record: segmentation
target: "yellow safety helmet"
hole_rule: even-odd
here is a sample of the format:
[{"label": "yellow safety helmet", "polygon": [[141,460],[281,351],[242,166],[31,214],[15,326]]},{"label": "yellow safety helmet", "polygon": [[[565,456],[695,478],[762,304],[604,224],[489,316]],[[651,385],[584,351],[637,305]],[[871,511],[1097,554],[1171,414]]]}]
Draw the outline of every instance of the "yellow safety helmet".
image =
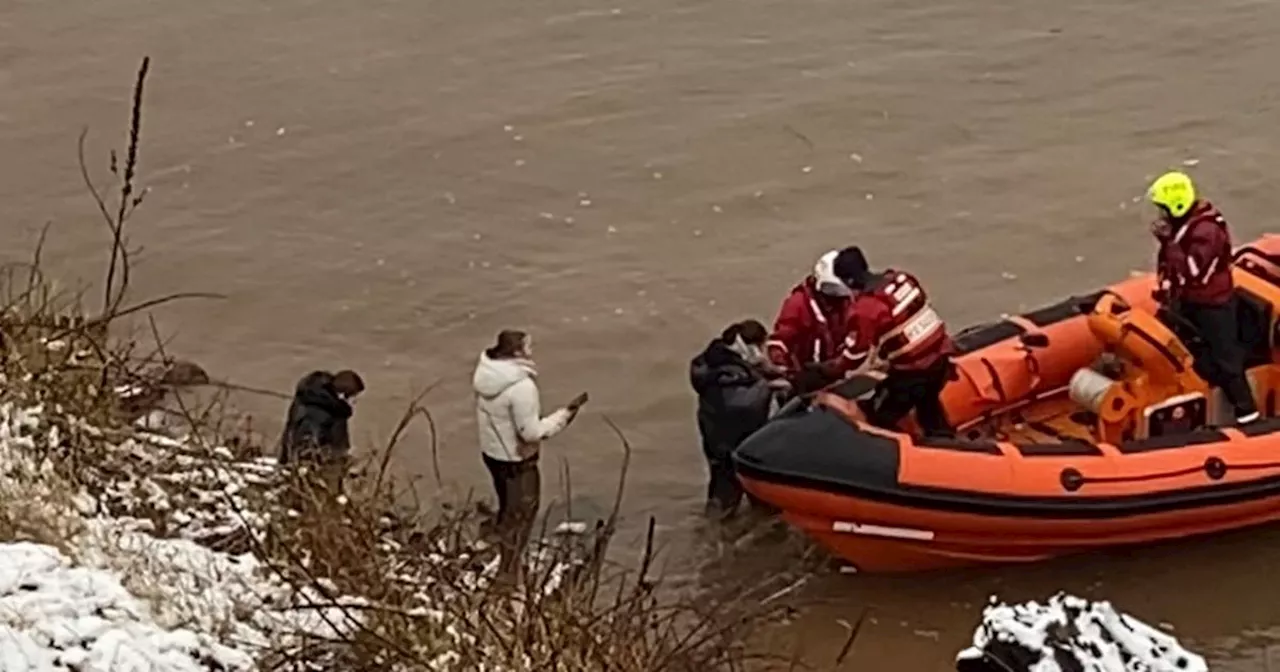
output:
[{"label": "yellow safety helmet", "polygon": [[1184,216],[1190,211],[1196,200],[1196,194],[1194,185],[1190,177],[1181,171],[1171,171],[1157,178],[1151,185],[1148,191],[1148,197],[1152,203],[1163,208],[1176,219]]}]

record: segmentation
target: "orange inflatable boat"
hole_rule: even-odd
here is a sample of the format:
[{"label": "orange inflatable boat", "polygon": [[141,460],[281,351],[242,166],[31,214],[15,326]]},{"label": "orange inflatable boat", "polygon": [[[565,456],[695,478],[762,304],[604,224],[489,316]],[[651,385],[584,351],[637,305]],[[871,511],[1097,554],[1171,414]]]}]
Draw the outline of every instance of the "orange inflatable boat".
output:
[{"label": "orange inflatable boat", "polygon": [[1217,532],[1280,519],[1280,420],[1275,418],[1280,384],[1280,236],[1267,236],[1236,251],[1233,271],[1239,300],[1240,332],[1248,351],[1249,378],[1264,419],[1238,428],[1218,419],[1232,414],[1220,391],[1207,385],[1192,366],[1199,340],[1192,328],[1163,313],[1152,296],[1154,276],[1136,277],[1100,291],[956,334],[958,377],[944,390],[944,402],[959,439],[928,440],[865,425],[857,402],[872,392],[876,381],[867,377],[845,380],[797,408],[782,413],[744,443],[735,454],[741,480],[750,493],[782,509],[784,517],[863,572],[909,571],[965,564],[1033,561],[1091,549]]}]

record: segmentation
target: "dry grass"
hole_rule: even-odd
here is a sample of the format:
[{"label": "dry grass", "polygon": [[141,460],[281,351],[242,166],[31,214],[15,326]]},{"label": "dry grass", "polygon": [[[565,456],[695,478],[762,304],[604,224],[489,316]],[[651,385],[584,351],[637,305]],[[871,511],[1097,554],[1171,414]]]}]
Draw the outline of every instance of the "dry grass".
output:
[{"label": "dry grass", "polygon": [[[522,586],[492,582],[497,554],[481,540],[479,517],[470,505],[426,504],[387,472],[401,434],[413,422],[433,423],[429,412],[415,400],[383,450],[351,472],[338,493],[333,474],[281,469],[262,457],[262,441],[221,423],[226,416],[220,403],[198,408],[167,392],[163,374],[176,364],[152,322],[138,329],[138,318],[165,302],[214,295],[186,292],[130,304],[128,297],[131,249],[125,226],[147,192],[134,185],[141,132],[142,93],[149,63],[144,59],[135,84],[128,147],[122,164],[112,153],[110,169],[117,182],[109,199],[96,184],[81,152],[83,177],[110,234],[110,253],[100,310],[90,315],[81,295],[62,292],[41,272],[44,231],[31,261],[0,271],[0,334],[4,342],[0,402],[43,409],[40,441],[30,442],[22,466],[1,479],[0,538],[58,543],[76,534],[73,512],[91,500],[96,513],[138,519],[156,537],[181,537],[232,553],[251,552],[280,580],[294,587],[295,605],[330,622],[328,637],[296,634],[261,652],[262,666],[269,669],[698,671],[738,670],[763,659],[743,646],[752,629],[782,613],[776,587],[742,590],[715,600],[668,597],[652,568],[655,554],[653,520],[637,567],[625,570],[608,562],[627,474],[623,468],[612,513],[584,534],[551,535],[530,550]],[[138,399],[154,400],[170,397],[187,431],[179,441],[137,431]],[[21,503],[62,499],[57,516]],[[631,447],[616,426],[620,449],[629,459]]]}]

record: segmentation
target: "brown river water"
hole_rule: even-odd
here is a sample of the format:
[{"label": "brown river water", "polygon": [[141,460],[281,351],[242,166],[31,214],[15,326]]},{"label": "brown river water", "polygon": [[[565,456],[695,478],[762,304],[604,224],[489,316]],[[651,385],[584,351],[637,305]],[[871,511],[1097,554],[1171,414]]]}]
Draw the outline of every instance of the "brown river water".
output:
[{"label": "brown river water", "polygon": [[[357,368],[371,387],[357,410],[356,437],[371,442],[387,435],[415,389],[442,380],[428,399],[441,427],[441,469],[453,489],[486,485],[474,446],[469,374],[477,354],[499,328],[519,325],[535,332],[547,403],[590,390],[590,411],[548,451],[571,462],[573,490],[587,508],[607,508],[621,455],[601,415],[612,417],[635,445],[624,507],[634,530],[655,514],[675,573],[701,551],[702,465],[693,427],[686,361],[728,321],[754,315],[768,320],[787,290],[824,249],[859,242],[877,263],[911,268],[931,286],[938,306],[956,327],[1086,290],[1146,266],[1153,251],[1136,198],[1152,174],[1187,161],[1244,238],[1263,232],[1280,199],[1273,185],[1280,89],[1280,7],[1266,0],[1080,0],[1071,3],[927,0],[655,0],[627,5],[602,1],[224,0],[6,0],[0,3],[0,198],[7,261],[25,257],[44,221],[54,222],[47,254],[56,275],[91,282],[101,277],[106,237],[76,172],[76,136],[89,125],[92,168],[105,179],[107,149],[122,146],[130,81],[142,55],[152,56],[140,179],[153,189],[132,225],[133,240],[146,246],[135,273],[135,297],[181,290],[222,292],[226,300],[169,306],[156,314],[177,352],[245,385],[284,390],[310,368]],[[892,578],[831,575],[810,583],[811,606],[791,633],[814,664],[827,665],[844,638],[838,620],[870,607],[873,619],[842,670],[944,670],[969,634],[987,594],[1042,598],[1060,587],[1110,599],[1150,620],[1167,623],[1228,670],[1260,670],[1269,644],[1280,639],[1280,591],[1265,575],[1280,562],[1280,529],[1036,565]],[[426,433],[413,429],[397,464],[405,475],[431,473]],[[273,399],[247,399],[272,434],[284,405]]]}]

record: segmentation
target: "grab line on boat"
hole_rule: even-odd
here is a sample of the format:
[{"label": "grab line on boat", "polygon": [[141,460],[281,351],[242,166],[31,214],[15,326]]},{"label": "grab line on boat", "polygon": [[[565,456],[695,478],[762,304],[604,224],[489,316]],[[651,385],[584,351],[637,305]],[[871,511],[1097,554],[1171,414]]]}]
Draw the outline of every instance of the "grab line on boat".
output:
[{"label": "grab line on boat", "polygon": [[1190,467],[1172,471],[1129,476],[1088,477],[1075,468],[1065,468],[1060,475],[1060,480],[1064,489],[1073,492],[1090,483],[1108,484],[1121,483],[1135,483],[1189,475],[1204,471],[1209,478],[1214,481],[1220,480],[1230,471],[1254,471],[1280,468],[1280,462],[1237,464],[1229,464],[1217,457],[1209,457],[1202,466]]},{"label": "grab line on boat", "polygon": [[862,524],[844,521],[833,521],[832,530],[836,532],[849,533],[905,539],[925,541],[933,540],[935,536],[934,532],[927,530],[923,530],[867,524]]}]

